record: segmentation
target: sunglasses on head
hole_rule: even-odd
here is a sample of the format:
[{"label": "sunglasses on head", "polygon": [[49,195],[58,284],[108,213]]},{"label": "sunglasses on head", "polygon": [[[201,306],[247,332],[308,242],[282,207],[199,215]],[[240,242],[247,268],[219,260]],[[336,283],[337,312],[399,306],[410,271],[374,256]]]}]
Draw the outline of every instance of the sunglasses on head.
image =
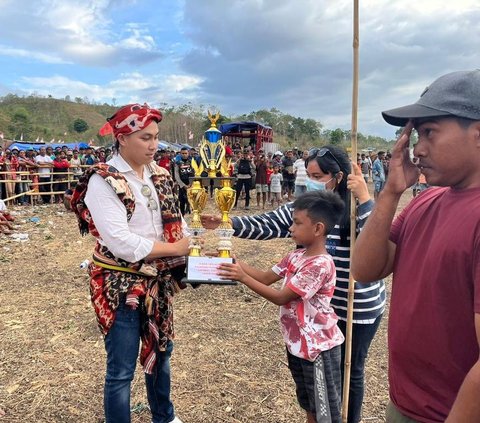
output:
[{"label": "sunglasses on head", "polygon": [[309,158],[313,159],[317,157],[322,157],[328,154],[329,154],[339,167],[340,170],[344,169],[334,154],[327,148],[323,147],[324,148],[313,148],[309,150],[308,154]]}]

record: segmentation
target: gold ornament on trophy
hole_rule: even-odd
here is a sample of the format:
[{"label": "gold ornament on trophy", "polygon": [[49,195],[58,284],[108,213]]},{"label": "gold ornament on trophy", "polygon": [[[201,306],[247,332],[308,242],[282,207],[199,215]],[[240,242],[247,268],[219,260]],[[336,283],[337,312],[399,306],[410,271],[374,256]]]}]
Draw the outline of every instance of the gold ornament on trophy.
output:
[{"label": "gold ornament on trophy", "polygon": [[[232,247],[231,239],[234,232],[230,223],[229,214],[235,202],[236,193],[232,186],[232,179],[229,174],[230,162],[225,156],[226,151],[221,132],[216,127],[216,123],[221,115],[217,112],[214,116],[208,110],[208,117],[211,123],[210,128],[206,131],[200,147],[200,164],[193,157],[191,163],[195,175],[192,179],[191,187],[187,189],[187,195],[192,211],[192,220],[190,227],[192,234],[192,238],[187,266],[187,275],[186,282],[197,283],[228,284],[234,284],[237,282],[221,280],[215,271],[220,263],[233,261],[231,253]],[[218,257],[205,257],[201,255],[201,247],[200,240],[205,230],[201,225],[200,214],[204,209],[208,197],[207,190],[212,183],[216,187],[214,193],[215,201],[222,215],[222,221],[215,233],[219,239],[217,247]]]}]

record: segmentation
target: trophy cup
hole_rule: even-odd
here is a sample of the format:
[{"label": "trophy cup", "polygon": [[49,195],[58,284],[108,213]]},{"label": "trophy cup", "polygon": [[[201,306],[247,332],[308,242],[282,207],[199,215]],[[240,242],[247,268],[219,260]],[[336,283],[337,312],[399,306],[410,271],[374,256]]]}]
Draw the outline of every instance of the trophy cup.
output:
[{"label": "trophy cup", "polygon": [[[231,239],[234,232],[230,224],[229,213],[235,202],[236,191],[230,186],[233,179],[229,175],[230,162],[225,159],[225,148],[221,133],[216,127],[216,122],[220,116],[218,111],[214,117],[209,111],[208,116],[212,126],[206,131],[200,147],[201,162],[197,163],[193,158],[191,164],[196,176],[192,178],[191,187],[187,189],[187,195],[192,211],[192,220],[189,227],[192,232],[192,238],[190,246],[190,251],[187,262],[187,274],[185,282],[195,284],[210,284],[229,285],[236,284],[235,281],[220,279],[217,272],[218,265],[227,262],[232,263],[233,259],[231,255],[232,245]],[[201,224],[200,215],[204,208],[208,197],[207,191],[212,183],[215,188],[214,195],[215,201],[222,214],[222,221],[215,233],[219,239],[217,247],[218,257],[202,256],[200,240],[205,231]]]}]

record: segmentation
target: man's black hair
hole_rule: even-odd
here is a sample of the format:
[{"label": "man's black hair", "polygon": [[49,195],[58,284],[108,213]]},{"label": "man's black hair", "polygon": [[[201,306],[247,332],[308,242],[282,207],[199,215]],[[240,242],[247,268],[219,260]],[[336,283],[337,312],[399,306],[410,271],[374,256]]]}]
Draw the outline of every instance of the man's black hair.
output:
[{"label": "man's black hair", "polygon": [[309,218],[315,223],[322,222],[325,226],[325,235],[331,232],[334,227],[340,220],[343,214],[345,205],[339,195],[331,191],[310,191],[301,195],[294,201],[293,206],[294,210],[305,210]]}]

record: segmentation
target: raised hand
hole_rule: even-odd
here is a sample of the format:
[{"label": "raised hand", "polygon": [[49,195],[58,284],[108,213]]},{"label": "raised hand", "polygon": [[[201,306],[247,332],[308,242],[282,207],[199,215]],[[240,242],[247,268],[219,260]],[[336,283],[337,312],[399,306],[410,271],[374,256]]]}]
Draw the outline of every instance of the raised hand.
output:
[{"label": "raised hand", "polygon": [[360,204],[364,203],[370,199],[370,194],[369,194],[367,185],[361,171],[360,167],[356,163],[351,163],[353,172],[348,175],[347,182],[347,187],[354,195],[358,199]]},{"label": "raised hand", "polygon": [[389,170],[387,179],[384,190],[388,191],[394,194],[401,194],[416,182],[420,173],[420,171],[416,165],[410,160],[409,142],[411,133],[413,129],[413,123],[409,121],[396,142],[392,150],[392,156],[389,163]]}]

